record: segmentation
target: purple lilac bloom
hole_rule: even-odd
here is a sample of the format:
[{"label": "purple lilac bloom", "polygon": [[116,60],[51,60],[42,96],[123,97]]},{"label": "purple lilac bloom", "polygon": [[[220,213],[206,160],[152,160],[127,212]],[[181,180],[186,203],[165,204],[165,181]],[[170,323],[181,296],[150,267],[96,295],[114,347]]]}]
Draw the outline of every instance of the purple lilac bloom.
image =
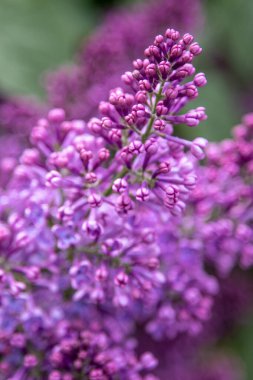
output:
[{"label": "purple lilac bloom", "polygon": [[86,118],[95,115],[97,108],[97,102],[106,98],[110,90],[118,85],[121,73],[128,69],[132,60],[141,55],[145,47],[156,34],[162,33],[169,23],[183,32],[196,30],[196,25],[199,26],[202,22],[200,4],[199,0],[160,0],[156,1],[152,0],[136,5],[129,9],[118,9],[108,14],[105,20],[97,30],[85,43],[80,53],[75,66],[61,69],[49,76],[47,84],[49,103],[55,107],[63,107],[70,118]]},{"label": "purple lilac bloom", "polygon": [[[133,337],[140,324],[148,336],[155,341],[168,338],[175,341],[182,335],[198,335],[211,317],[213,305],[219,290],[219,282],[239,263],[244,269],[252,265],[252,124],[253,115],[247,115],[240,126],[235,129],[234,139],[210,146],[207,150],[206,166],[199,167],[198,161],[204,158],[207,141],[201,137],[190,141],[175,136],[176,124],[194,127],[206,118],[204,107],[183,111],[183,107],[198,96],[198,89],[207,83],[203,73],[196,74],[192,61],[202,50],[190,34],[180,35],[175,29],[167,29],[164,35],[156,36],[154,43],[144,50],[145,58],[133,61],[134,69],[121,76],[127,91],[117,86],[110,91],[108,100],[100,103],[99,114],[86,123],[82,120],[69,120],[62,108],[53,108],[45,118],[40,118],[30,133],[30,147],[25,149],[6,175],[8,179],[1,188],[0,207],[0,247],[1,251],[0,288],[0,367],[4,379],[29,380],[44,378],[51,380],[74,380],[87,377],[92,380],[157,380],[150,372],[157,366],[157,359],[140,340],[138,349],[141,355],[136,355],[137,343]],[[173,379],[188,378],[237,380],[241,377],[227,365],[227,359],[218,363],[215,357],[208,366],[194,362],[179,364],[171,364],[159,378],[175,373]],[[173,343],[169,343],[168,356],[173,357]]]}]

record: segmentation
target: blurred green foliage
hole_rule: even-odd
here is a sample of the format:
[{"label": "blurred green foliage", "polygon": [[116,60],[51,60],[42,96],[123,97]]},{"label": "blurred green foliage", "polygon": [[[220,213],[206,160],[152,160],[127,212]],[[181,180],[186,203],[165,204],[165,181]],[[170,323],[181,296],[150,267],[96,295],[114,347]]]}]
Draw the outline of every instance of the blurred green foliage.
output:
[{"label": "blurred green foliage", "polygon": [[6,91],[12,94],[38,95],[42,95],[41,77],[44,72],[48,70],[54,69],[61,64],[69,62],[73,58],[81,39],[89,32],[95,21],[96,13],[89,3],[77,0],[0,0],[0,87],[1,91]]}]

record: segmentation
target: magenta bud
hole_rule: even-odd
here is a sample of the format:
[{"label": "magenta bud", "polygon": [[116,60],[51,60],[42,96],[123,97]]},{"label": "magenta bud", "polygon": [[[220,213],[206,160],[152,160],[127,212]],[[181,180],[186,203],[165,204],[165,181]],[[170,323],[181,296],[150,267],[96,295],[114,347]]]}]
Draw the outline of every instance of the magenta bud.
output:
[{"label": "magenta bud", "polygon": [[54,188],[57,188],[61,186],[63,180],[61,175],[58,171],[52,170],[46,174],[46,186]]},{"label": "magenta bud", "polygon": [[110,139],[113,143],[117,144],[121,143],[122,137],[121,131],[117,129],[114,129],[114,128],[110,130],[108,135]]},{"label": "magenta bud", "polygon": [[196,56],[197,55],[201,54],[202,50],[202,49],[198,43],[196,42],[190,45],[190,52],[194,55]]},{"label": "magenta bud", "polygon": [[123,272],[121,272],[115,277],[115,281],[114,279],[116,285],[122,287],[126,286],[129,280],[129,278],[127,274]]},{"label": "magenta bud", "polygon": [[177,44],[173,46],[172,47],[170,53],[170,57],[173,58],[177,58],[181,56],[183,51],[183,49],[182,45],[178,44]]},{"label": "magenta bud", "polygon": [[132,142],[129,145],[129,152],[133,154],[141,154],[139,153],[143,152],[143,143],[142,145],[141,141],[136,140]]},{"label": "magenta bud", "polygon": [[101,124],[101,120],[97,118],[93,118],[88,122],[87,126],[91,132],[96,133],[94,134],[98,134],[101,133],[102,129]]},{"label": "magenta bud", "polygon": [[139,201],[143,202],[149,199],[150,193],[149,189],[146,187],[142,186],[141,188],[137,189],[136,194],[136,199]]},{"label": "magenta bud", "polygon": [[160,45],[158,44],[160,44],[164,41],[164,37],[162,35],[158,35],[155,37],[154,44]]},{"label": "magenta bud", "polygon": [[175,86],[175,88],[169,88],[167,89],[165,94],[167,99],[172,100],[176,99],[178,95],[178,90]]},{"label": "magenta bud", "polygon": [[150,64],[146,67],[145,72],[148,77],[152,77],[151,78],[156,76],[157,69],[155,64],[152,63]]},{"label": "magenta bud", "polygon": [[173,29],[167,29],[165,33],[166,37],[173,40],[173,41],[177,41],[175,40],[179,39],[180,35],[181,34],[177,31]]},{"label": "magenta bud", "polygon": [[154,129],[161,132],[164,131],[166,124],[164,120],[158,119],[154,122]]},{"label": "magenta bud", "polygon": [[191,146],[191,150],[190,148],[192,154],[198,159],[200,160],[204,158],[205,156],[205,154],[201,148],[197,145],[192,144],[194,145]]},{"label": "magenta bud", "polygon": [[107,129],[111,129],[113,127],[113,123],[111,119],[107,117],[103,117],[101,120],[101,124],[102,128]]},{"label": "magenta bud", "polygon": [[54,122],[59,123],[63,121],[64,121],[65,117],[65,111],[63,109],[59,108],[55,108],[55,109],[50,110],[48,114],[48,119],[50,122]]},{"label": "magenta bud", "polygon": [[167,79],[165,78],[167,77],[171,67],[170,63],[165,61],[161,61],[158,66],[159,72],[160,72],[163,79]]},{"label": "magenta bud", "polygon": [[187,45],[191,44],[193,42],[194,38],[191,34],[187,33],[185,34],[184,34],[182,38],[184,43]]},{"label": "magenta bud", "polygon": [[194,84],[198,87],[202,87],[206,85],[207,83],[207,81],[204,73],[199,73],[195,76],[194,80]]},{"label": "magenta bud", "polygon": [[85,175],[85,179],[87,183],[92,184],[96,182],[97,180],[97,175],[95,173],[91,172],[90,172]]},{"label": "magenta bud", "polygon": [[185,91],[185,95],[190,98],[193,99],[197,97],[198,95],[198,91],[195,85],[193,84],[188,84],[190,85],[186,85],[184,91]]},{"label": "magenta bud", "polygon": [[138,91],[135,96],[135,98],[138,103],[145,104],[147,101],[147,95],[145,91]]},{"label": "magenta bud", "polygon": [[121,194],[117,200],[116,206],[116,210],[120,213],[125,213],[125,214],[132,209],[132,204],[131,200],[127,194],[125,193]]},{"label": "magenta bud", "polygon": [[135,79],[132,73],[133,72],[125,72],[121,77],[122,81],[127,85],[131,85],[133,83]]},{"label": "magenta bud", "polygon": [[150,138],[149,141],[148,139],[144,145],[144,148],[146,152],[150,155],[151,155],[155,154],[158,150],[158,144],[155,138]]},{"label": "magenta bud", "polygon": [[156,107],[156,112],[157,116],[167,115],[168,113],[168,108],[164,105],[163,101],[159,101]]},{"label": "magenta bud", "polygon": [[143,61],[140,59],[136,59],[138,60],[133,61],[133,65],[136,70],[141,70],[143,67]]},{"label": "magenta bud", "polygon": [[126,191],[128,186],[128,185],[125,179],[123,178],[119,178],[117,179],[113,182],[113,186],[112,187],[113,191],[120,193],[122,193]]},{"label": "magenta bud", "polygon": [[140,80],[139,82],[139,86],[140,90],[145,91],[151,91],[152,89],[152,87],[149,81],[145,79],[144,80]]},{"label": "magenta bud", "polygon": [[104,148],[101,148],[98,153],[99,160],[101,161],[105,161],[110,157],[110,153],[108,149]]},{"label": "magenta bud", "polygon": [[38,364],[38,360],[35,355],[29,354],[27,355],[25,355],[24,360],[24,367],[28,368],[32,368],[36,366]]},{"label": "magenta bud", "polygon": [[91,194],[88,198],[88,202],[91,208],[96,208],[101,206],[102,204],[102,199],[100,195],[98,194],[92,193],[94,194]]}]

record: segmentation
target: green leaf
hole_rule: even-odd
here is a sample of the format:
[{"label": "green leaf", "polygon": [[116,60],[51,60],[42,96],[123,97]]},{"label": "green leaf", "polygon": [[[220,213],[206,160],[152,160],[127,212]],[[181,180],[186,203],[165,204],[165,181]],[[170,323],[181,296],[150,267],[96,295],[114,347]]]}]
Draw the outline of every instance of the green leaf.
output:
[{"label": "green leaf", "polygon": [[57,68],[60,65],[73,59],[76,52],[77,47],[81,42],[81,38],[87,34],[94,22],[95,14],[91,8],[85,7],[81,0],[0,0],[0,88],[10,93],[30,95],[34,94],[38,95],[42,95],[42,87],[41,82],[43,72]]}]

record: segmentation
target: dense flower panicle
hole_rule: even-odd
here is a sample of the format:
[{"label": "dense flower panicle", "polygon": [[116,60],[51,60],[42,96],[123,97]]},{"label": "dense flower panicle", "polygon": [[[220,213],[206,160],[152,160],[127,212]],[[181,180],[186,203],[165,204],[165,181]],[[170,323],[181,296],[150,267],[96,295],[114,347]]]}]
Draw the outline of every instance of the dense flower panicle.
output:
[{"label": "dense flower panicle", "polygon": [[199,177],[200,179],[198,188],[192,193],[193,205],[199,216],[199,224],[202,228],[198,228],[199,239],[203,241],[203,245],[208,265],[213,265],[220,275],[226,275],[238,264],[243,268],[247,268],[251,266],[253,262],[252,203],[253,185],[252,187],[253,149],[252,145],[253,133],[253,114],[248,114],[243,119],[241,125],[236,126],[233,130],[233,139],[224,141],[218,144],[211,144],[207,150],[207,165],[200,169]]},{"label": "dense flower panicle", "polygon": [[[119,82],[120,75],[129,68],[132,60],[141,55],[144,48],[156,34],[161,33],[168,24],[174,26],[183,31],[195,30],[196,26],[201,24],[200,2],[196,0],[183,0],[179,2],[174,0],[162,0],[156,1],[152,0],[141,4],[137,4],[129,9],[118,9],[109,13],[99,28],[88,39],[81,50],[76,66],[68,68],[63,68],[48,76],[47,86],[49,101],[53,106],[65,108],[69,118],[86,118],[94,115],[97,111],[97,102],[106,98],[111,88],[116,87]],[[106,75],[104,70],[106,66]]]},{"label": "dense flower panicle", "polygon": [[81,312],[82,308],[71,309],[71,305],[67,306],[68,313],[64,312],[64,305],[57,300],[58,305],[52,306],[55,310],[49,313],[39,308],[36,313],[30,311],[23,314],[22,305],[12,305],[12,314],[22,312],[23,319],[20,318],[18,327],[16,329],[1,331],[1,339],[0,354],[3,358],[0,364],[0,380],[8,378],[19,379],[28,379],[43,378],[51,380],[62,379],[68,379],[87,378],[97,380],[115,380],[119,378],[127,380],[157,380],[155,376],[150,377],[146,374],[157,366],[157,361],[150,352],[144,352],[138,360],[134,352],[136,344],[133,339],[128,339],[124,336],[122,328],[115,319],[103,316],[103,323],[100,316],[90,309],[85,321],[78,316]]},{"label": "dense flower panicle", "polygon": [[[111,91],[109,101],[100,104],[101,119],[93,119],[86,125],[82,120],[66,121],[63,109],[52,109],[46,118],[40,119],[31,133],[32,148],[24,151],[9,183],[7,198],[2,198],[3,230],[8,231],[8,238],[3,234],[3,241],[8,259],[4,284],[11,293],[22,293],[30,283],[40,284],[55,273],[63,271],[74,291],[74,300],[87,299],[93,302],[113,302],[114,306],[126,306],[133,300],[145,300],[154,289],[160,288],[165,281],[160,265],[161,248],[158,243],[159,229],[153,224],[156,219],[159,224],[168,223],[172,215],[180,215],[185,207],[185,203],[196,183],[195,166],[196,158],[203,158],[192,149],[195,145],[201,152],[206,142],[200,139],[190,142],[173,136],[173,124],[185,122],[188,126],[196,125],[206,116],[202,108],[178,115],[179,110],[192,98],[184,91],[189,84],[181,84],[184,78],[195,71],[191,63],[183,79],[179,73],[186,66],[181,57],[186,54],[192,59],[194,54],[199,54],[201,50],[189,35],[180,36],[178,32],[168,28],[165,36],[156,37],[155,44],[146,50],[147,59],[135,61],[139,68],[127,76],[131,78],[131,94],[118,88]],[[154,76],[146,75],[144,68],[151,65],[156,72]],[[16,280],[15,272],[28,279],[28,284]],[[148,99],[144,103],[137,100],[140,92]],[[160,66],[167,66],[166,73],[160,74]],[[172,100],[166,95],[172,91],[174,95]],[[178,52],[174,57],[175,46]]]},{"label": "dense flower panicle", "polygon": [[[177,124],[193,127],[206,119],[205,110],[201,107],[184,112],[183,107],[198,96],[198,89],[207,83],[204,73],[196,73],[192,61],[203,50],[190,34],[181,35],[175,29],[167,29],[164,35],[157,35],[153,43],[144,52],[146,58],[133,61],[133,71],[127,71],[122,77],[124,88],[116,87],[110,91],[108,101],[100,102],[98,114],[87,122],[69,119],[62,108],[53,108],[46,117],[38,119],[30,134],[30,147],[23,150],[19,158],[14,154],[1,157],[0,200],[0,371],[0,379],[33,380],[40,378],[51,380],[76,380],[83,377],[93,380],[157,380],[151,373],[157,364],[157,359],[145,348],[139,359],[135,353],[137,343],[131,338],[140,324],[153,341],[168,338],[177,341],[183,335],[198,335],[211,316],[213,304],[218,292],[221,277],[226,275],[239,263],[244,269],[252,265],[253,240],[252,229],[253,115],[246,115],[242,124],[234,129],[234,139],[209,146],[205,166],[199,166],[198,161],[204,158],[207,141],[201,137],[190,141],[175,136]],[[182,369],[166,367],[173,379],[220,379],[237,380],[228,365],[214,362],[207,368],[191,362]],[[164,379],[164,373],[159,373],[159,379]]]}]

